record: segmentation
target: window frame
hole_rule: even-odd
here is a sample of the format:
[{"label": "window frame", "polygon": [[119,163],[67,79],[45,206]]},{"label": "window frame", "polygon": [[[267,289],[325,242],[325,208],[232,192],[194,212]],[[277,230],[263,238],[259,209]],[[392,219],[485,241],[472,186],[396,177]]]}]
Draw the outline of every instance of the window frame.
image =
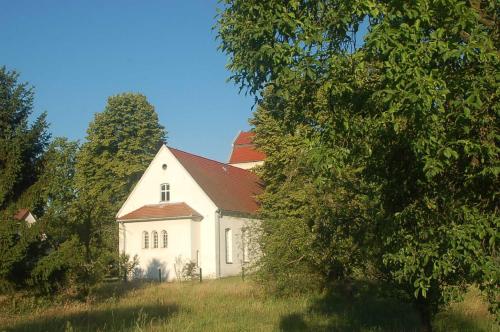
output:
[{"label": "window frame", "polygon": [[168,232],[166,230],[162,230],[161,234],[162,236],[162,248],[168,248]]},{"label": "window frame", "polygon": [[142,234],[142,249],[149,249],[149,233],[147,231],[143,231]]},{"label": "window frame", "polygon": [[233,249],[232,232],[231,228],[226,228],[225,231],[225,252],[226,264],[232,264],[233,262]]},{"label": "window frame", "polygon": [[152,247],[153,249],[157,249],[159,244],[158,235],[157,231],[152,231]]},{"label": "window frame", "polygon": [[168,183],[163,183],[161,184],[160,185],[160,202],[169,202],[170,200],[170,184]]}]

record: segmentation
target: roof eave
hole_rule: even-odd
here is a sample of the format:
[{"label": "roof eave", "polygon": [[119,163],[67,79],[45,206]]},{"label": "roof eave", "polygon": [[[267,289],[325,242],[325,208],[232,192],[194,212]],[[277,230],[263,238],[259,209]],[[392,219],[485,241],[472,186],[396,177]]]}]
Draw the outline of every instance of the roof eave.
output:
[{"label": "roof eave", "polygon": [[261,159],[257,159],[255,160],[244,161],[240,161],[234,162],[234,161],[229,163],[230,165],[237,164],[251,163],[256,162],[263,162],[265,161]]},{"label": "roof eave", "polygon": [[190,215],[191,216],[186,216],[166,217],[148,217],[144,218],[124,219],[116,219],[117,222],[130,222],[149,221],[155,221],[168,220],[187,219],[191,219],[196,221],[200,221],[204,218],[202,216]]},{"label": "roof eave", "polygon": [[255,219],[257,219],[258,215],[257,212],[250,213],[250,212],[235,211],[222,209],[219,209],[220,212],[222,216],[227,215],[227,216],[240,217]]}]

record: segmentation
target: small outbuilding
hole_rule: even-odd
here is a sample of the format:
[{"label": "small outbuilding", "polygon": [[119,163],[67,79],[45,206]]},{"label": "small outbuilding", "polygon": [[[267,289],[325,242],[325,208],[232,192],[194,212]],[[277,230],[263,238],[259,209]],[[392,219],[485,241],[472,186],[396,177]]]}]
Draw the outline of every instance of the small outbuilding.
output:
[{"label": "small outbuilding", "polygon": [[28,223],[28,225],[30,225],[36,222],[36,218],[34,216],[28,209],[24,208],[20,209],[19,209],[14,216],[14,220],[15,219],[19,221],[24,221]]}]

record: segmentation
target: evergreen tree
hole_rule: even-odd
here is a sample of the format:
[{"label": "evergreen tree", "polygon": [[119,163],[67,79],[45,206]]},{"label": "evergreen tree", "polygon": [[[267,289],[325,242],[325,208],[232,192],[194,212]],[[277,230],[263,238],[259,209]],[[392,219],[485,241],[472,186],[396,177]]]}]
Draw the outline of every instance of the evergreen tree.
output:
[{"label": "evergreen tree", "polygon": [[44,251],[41,236],[41,227],[37,224],[30,227],[25,223],[14,219],[14,215],[19,208],[27,208],[34,212],[40,205],[39,193],[36,188],[43,171],[43,162],[50,135],[47,132],[46,114],[42,113],[30,126],[30,117],[33,111],[33,88],[29,87],[27,83],[18,83],[19,74],[14,71],[9,71],[4,67],[0,67],[0,250],[2,259],[0,263],[0,290],[5,291],[25,286],[30,273],[40,255]]},{"label": "evergreen tree", "polygon": [[16,71],[9,71],[4,67],[0,67],[0,211],[12,206],[23,193],[38,180],[41,170],[40,163],[49,141],[50,136],[47,131],[46,114],[42,113],[30,126],[30,117],[33,111],[33,88],[29,87],[27,83],[18,83],[19,75]]},{"label": "evergreen tree", "polygon": [[56,138],[49,146],[44,156],[42,163],[43,170],[37,183],[31,187],[26,197],[22,196],[20,200],[31,199],[36,195],[39,208],[43,213],[39,215],[36,225],[44,235],[39,250],[36,254],[36,262],[29,276],[28,283],[41,293],[52,293],[66,287],[76,287],[80,285],[76,272],[84,266],[82,251],[77,236],[77,228],[78,216],[74,216],[71,212],[76,198],[76,193],[74,181],[76,158],[79,148],[78,143],[70,141],[65,138]]}]

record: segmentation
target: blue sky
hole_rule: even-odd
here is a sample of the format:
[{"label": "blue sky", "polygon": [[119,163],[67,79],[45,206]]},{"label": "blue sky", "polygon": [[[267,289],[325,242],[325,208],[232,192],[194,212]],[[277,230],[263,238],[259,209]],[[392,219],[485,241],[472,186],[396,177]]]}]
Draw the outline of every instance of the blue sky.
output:
[{"label": "blue sky", "polygon": [[217,50],[216,32],[211,30],[215,20],[217,1],[190,1],[48,1],[2,0],[0,14],[0,64],[20,72],[22,81],[27,81],[35,87],[35,115],[47,110],[52,135],[84,140],[86,129],[94,114],[104,109],[108,96],[123,92],[139,92],[144,94],[155,107],[161,122],[167,129],[169,145],[214,159],[227,161],[233,139],[239,130],[249,129],[248,120],[252,113],[253,97],[238,94],[238,88],[225,80],[231,75],[225,68],[228,58]]}]

